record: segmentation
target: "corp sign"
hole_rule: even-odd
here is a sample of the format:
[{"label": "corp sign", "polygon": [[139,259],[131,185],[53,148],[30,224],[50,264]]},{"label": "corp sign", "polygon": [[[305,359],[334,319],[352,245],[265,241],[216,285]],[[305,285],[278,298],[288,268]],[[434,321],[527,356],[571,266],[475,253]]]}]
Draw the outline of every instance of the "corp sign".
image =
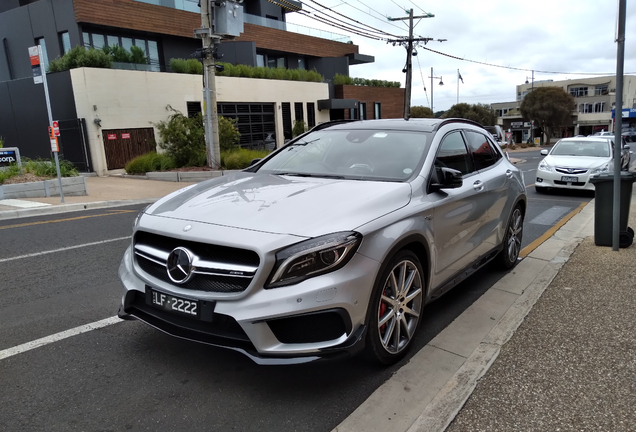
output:
[{"label": "corp sign", "polygon": [[11,148],[0,148],[0,167],[6,167],[12,164],[17,164],[21,166],[20,156],[18,148],[13,147]]}]

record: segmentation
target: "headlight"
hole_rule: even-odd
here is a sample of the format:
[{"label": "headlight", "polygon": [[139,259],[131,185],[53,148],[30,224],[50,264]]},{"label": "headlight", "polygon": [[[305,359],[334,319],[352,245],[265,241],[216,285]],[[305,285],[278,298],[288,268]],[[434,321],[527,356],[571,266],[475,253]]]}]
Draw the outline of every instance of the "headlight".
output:
[{"label": "headlight", "polygon": [[595,168],[590,171],[590,175],[594,175],[599,174],[609,173],[609,163],[606,163],[599,167]]},{"label": "headlight", "polygon": [[138,213],[133,222],[133,231],[137,226],[141,217],[145,212],[152,204],[151,204],[147,206]]},{"label": "headlight", "polygon": [[283,249],[276,253],[276,263],[269,281],[265,288],[272,288],[295,284],[309,278],[337,270],[345,265],[354,254],[362,239],[361,234],[354,232],[339,232],[304,241]]},{"label": "headlight", "polygon": [[538,170],[547,172],[551,172],[552,171],[552,167],[550,166],[544,160],[542,161],[541,161],[538,167]]}]

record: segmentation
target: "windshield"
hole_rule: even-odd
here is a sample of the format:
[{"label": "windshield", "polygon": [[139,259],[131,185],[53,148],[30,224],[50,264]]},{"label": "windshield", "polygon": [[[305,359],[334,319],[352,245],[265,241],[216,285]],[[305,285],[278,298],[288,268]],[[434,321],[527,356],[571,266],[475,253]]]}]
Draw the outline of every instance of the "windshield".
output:
[{"label": "windshield", "polygon": [[259,172],[267,172],[280,175],[291,175],[391,181],[404,181],[411,177],[424,155],[428,133],[387,130],[334,130],[326,129],[307,134],[269,159],[259,168]]},{"label": "windshield", "polygon": [[555,145],[550,154],[553,156],[577,156],[600,157],[610,157],[610,150],[608,140],[600,141],[560,141]]}]

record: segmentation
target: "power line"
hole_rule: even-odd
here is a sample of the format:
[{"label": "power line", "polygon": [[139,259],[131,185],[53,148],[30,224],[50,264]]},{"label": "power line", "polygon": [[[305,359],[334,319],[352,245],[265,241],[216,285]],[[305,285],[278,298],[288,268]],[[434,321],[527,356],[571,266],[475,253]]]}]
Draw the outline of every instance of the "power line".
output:
[{"label": "power line", "polygon": [[418,67],[420,71],[422,81],[423,89],[426,97],[427,105],[428,106],[430,106],[430,104],[427,93],[424,79],[423,74],[419,60],[419,56],[417,56],[416,59],[417,59]]},{"label": "power line", "polygon": [[319,16],[316,16],[304,11],[299,11],[302,15],[320,22],[345,31],[364,37],[375,40],[380,40],[384,41],[385,39],[369,33],[364,33],[358,30],[345,26],[333,23],[333,22]]},{"label": "power line", "polygon": [[[364,26],[370,29],[374,32],[389,36],[398,37],[394,35],[386,32],[369,25],[361,22],[335,11],[329,7],[323,5],[314,0],[308,0],[327,10],[345,18],[356,23]],[[322,11],[320,11],[316,8],[306,3],[305,4],[309,7],[326,16],[337,21],[341,22],[345,24],[359,29],[362,31],[368,32],[370,31],[352,24],[350,24],[339,19],[329,15]]]},{"label": "power line", "polygon": [[379,12],[372,8],[367,5],[360,0],[356,0],[364,6],[373,11],[377,14],[383,17],[383,19],[377,17],[348,3],[346,1],[342,0],[343,3],[379,21],[381,21],[394,27],[400,30],[404,30],[404,29],[388,21],[388,17]]},{"label": "power line", "polygon": [[[533,71],[537,73],[549,74],[572,75],[596,75],[600,76],[609,75],[614,75],[615,72],[608,73],[592,72],[570,72],[548,71],[533,69],[506,66],[494,64],[463,58],[445,53],[432,49],[425,47],[421,47],[424,49],[437,54],[454,59],[488,66],[501,68],[505,69],[522,71],[529,72]],[[636,74],[636,72],[628,72],[624,74]]]}]

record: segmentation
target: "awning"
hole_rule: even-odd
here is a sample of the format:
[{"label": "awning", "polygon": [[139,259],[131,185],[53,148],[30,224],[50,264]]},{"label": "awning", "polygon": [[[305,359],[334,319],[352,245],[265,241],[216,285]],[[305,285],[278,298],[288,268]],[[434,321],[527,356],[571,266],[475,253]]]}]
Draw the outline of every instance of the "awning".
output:
[{"label": "awning", "polygon": [[318,100],[318,110],[344,109],[353,109],[358,108],[358,100],[354,99],[326,99],[322,100]]},{"label": "awning", "polygon": [[351,53],[346,55],[349,59],[349,65],[354,65],[372,63],[375,61],[374,56],[366,55],[358,53]]}]

